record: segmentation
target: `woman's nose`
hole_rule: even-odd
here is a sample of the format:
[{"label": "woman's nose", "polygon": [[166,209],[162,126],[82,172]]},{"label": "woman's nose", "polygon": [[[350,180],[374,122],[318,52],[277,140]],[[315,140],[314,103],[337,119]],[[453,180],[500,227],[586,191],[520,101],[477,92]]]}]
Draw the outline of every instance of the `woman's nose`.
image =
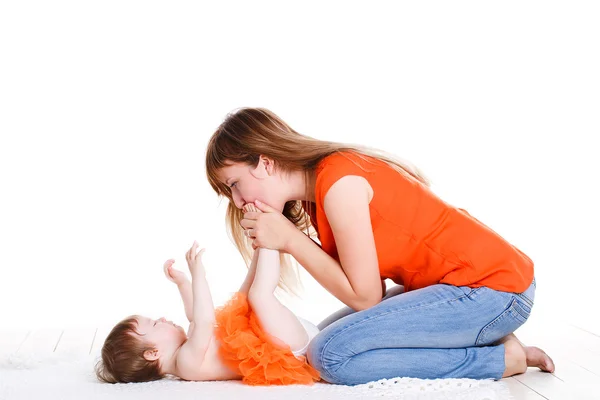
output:
[{"label": "woman's nose", "polygon": [[242,195],[240,195],[234,191],[232,194],[233,200],[235,205],[238,209],[242,209],[244,202],[241,196]]}]

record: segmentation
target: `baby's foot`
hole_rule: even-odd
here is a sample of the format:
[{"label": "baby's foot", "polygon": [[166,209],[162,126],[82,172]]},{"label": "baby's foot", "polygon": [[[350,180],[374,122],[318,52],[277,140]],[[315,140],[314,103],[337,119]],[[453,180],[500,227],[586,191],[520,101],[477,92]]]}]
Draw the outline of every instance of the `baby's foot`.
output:
[{"label": "baby's foot", "polygon": [[246,214],[248,212],[253,212],[262,213],[262,211],[257,208],[253,203],[248,203],[243,206],[243,210]]}]

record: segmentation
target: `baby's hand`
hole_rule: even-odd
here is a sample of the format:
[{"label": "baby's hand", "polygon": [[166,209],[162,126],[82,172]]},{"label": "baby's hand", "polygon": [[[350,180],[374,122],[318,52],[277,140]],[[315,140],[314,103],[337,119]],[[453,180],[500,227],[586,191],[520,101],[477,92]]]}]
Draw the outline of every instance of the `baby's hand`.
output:
[{"label": "baby's hand", "polygon": [[197,252],[198,245],[195,240],[190,250],[186,253],[186,258],[190,272],[193,275],[198,272],[205,273],[204,267],[202,263],[201,257],[205,250],[204,247]]},{"label": "baby's hand", "polygon": [[164,264],[163,269],[166,277],[172,282],[178,285],[182,284],[188,281],[187,277],[182,271],[178,270],[173,267],[175,260],[169,258]]}]

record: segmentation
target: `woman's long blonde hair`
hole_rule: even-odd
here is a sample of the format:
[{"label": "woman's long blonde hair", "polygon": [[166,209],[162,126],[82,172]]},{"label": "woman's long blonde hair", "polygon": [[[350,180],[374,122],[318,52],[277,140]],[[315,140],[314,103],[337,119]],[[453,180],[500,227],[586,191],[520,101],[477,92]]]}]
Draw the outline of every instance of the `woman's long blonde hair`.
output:
[{"label": "woman's long blonde hair", "polygon": [[[315,139],[297,132],[270,110],[263,108],[239,108],[227,114],[225,119],[216,130],[209,141],[206,154],[206,173],[210,184],[217,194],[229,199],[226,218],[228,232],[248,266],[252,257],[252,246],[244,234],[240,224],[244,213],[236,207],[232,199],[231,189],[217,178],[220,169],[233,163],[245,163],[255,167],[259,160],[260,155],[273,159],[278,170],[284,173],[299,171],[305,172],[306,191],[308,195],[314,191],[314,173],[320,161],[327,156],[340,151],[348,151],[364,156],[369,156],[385,162],[400,173],[414,179],[429,187],[429,180],[416,166],[395,156],[379,150],[360,145],[339,143]],[[312,236],[310,217],[299,200],[286,202],[282,213],[299,229]],[[290,263],[288,258],[283,256],[279,287],[286,292],[297,294],[297,287],[300,282],[297,268]]]}]

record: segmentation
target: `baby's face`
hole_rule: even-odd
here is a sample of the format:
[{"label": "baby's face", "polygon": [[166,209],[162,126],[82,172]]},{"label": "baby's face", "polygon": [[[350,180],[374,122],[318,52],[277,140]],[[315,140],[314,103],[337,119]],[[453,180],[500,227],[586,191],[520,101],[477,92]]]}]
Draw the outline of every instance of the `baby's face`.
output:
[{"label": "baby's face", "polygon": [[183,328],[164,318],[154,319],[142,316],[137,317],[138,323],[137,331],[141,335],[143,335],[143,339],[153,344],[157,347],[161,348],[177,346],[181,346],[187,339],[186,331]]}]

